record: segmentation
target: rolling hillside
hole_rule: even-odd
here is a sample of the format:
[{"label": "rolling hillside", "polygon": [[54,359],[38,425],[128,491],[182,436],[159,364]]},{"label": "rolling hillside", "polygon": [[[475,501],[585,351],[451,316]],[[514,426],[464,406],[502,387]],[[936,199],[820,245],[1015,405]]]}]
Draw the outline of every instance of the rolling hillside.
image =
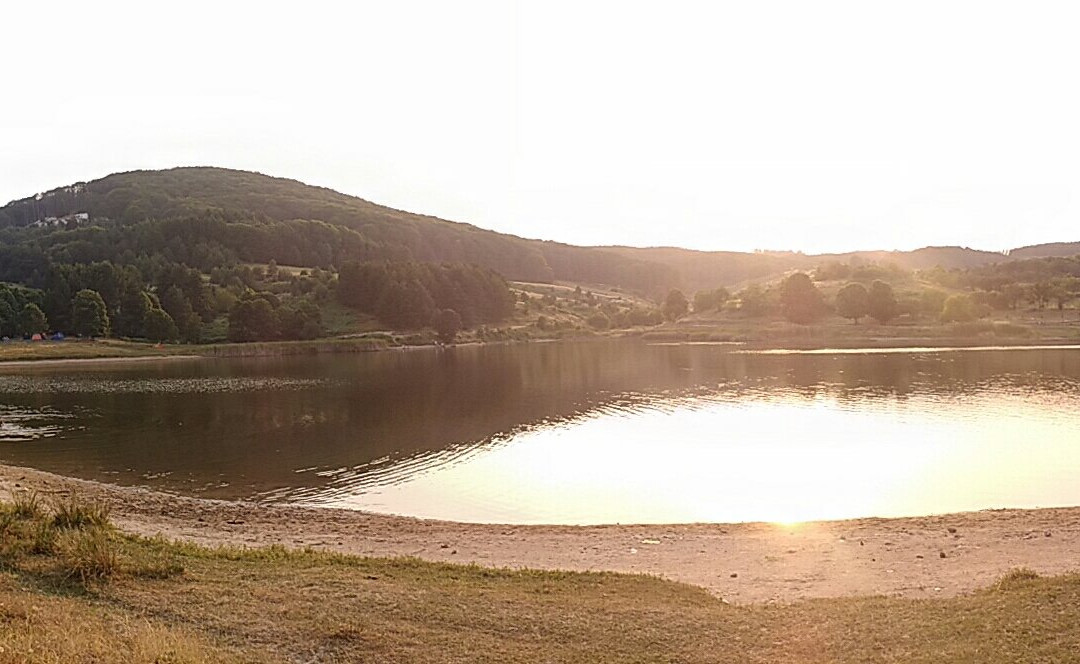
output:
[{"label": "rolling hillside", "polygon": [[323,188],[260,174],[219,168],[200,167],[123,173],[60,188],[0,207],[0,238],[7,247],[22,246],[22,252],[0,256],[0,273],[6,272],[4,263],[34,261],[37,253],[62,262],[124,261],[124,257],[164,253],[166,258],[208,271],[217,265],[244,261],[327,268],[352,260],[377,259],[472,263],[495,270],[510,280],[534,282],[564,281],[608,285],[654,296],[676,286],[688,291],[773,277],[791,269],[809,269],[825,261],[890,261],[907,268],[969,268],[1012,259],[1067,255],[1080,251],[1080,243],[1025,247],[1006,255],[957,247],[930,247],[908,252],[871,251],[829,255],[808,255],[790,252],[705,252],[675,248],[582,247],[503,234],[464,224],[397,210]]}]

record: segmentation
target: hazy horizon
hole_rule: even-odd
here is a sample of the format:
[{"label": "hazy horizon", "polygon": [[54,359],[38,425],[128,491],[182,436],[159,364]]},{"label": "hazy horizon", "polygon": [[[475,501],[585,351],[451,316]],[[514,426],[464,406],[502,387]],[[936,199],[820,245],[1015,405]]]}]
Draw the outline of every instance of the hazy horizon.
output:
[{"label": "hazy horizon", "polygon": [[27,91],[0,113],[0,202],[120,171],[202,164],[250,170],[322,186],[388,206],[521,236],[585,245],[670,246],[701,250],[798,251],[809,254],[956,246],[992,251],[1076,239],[1073,228],[1080,215],[1080,94],[1065,83],[1080,50],[1071,33],[1078,12],[1068,2],[1011,8],[974,2],[910,3],[895,9],[850,2],[779,3],[655,9],[633,4],[427,3],[341,7],[318,3],[302,12],[263,6],[191,4],[182,13],[122,1],[101,5],[16,6],[9,10],[12,25],[48,25],[48,41],[39,30],[13,30],[0,46],[7,89]]}]

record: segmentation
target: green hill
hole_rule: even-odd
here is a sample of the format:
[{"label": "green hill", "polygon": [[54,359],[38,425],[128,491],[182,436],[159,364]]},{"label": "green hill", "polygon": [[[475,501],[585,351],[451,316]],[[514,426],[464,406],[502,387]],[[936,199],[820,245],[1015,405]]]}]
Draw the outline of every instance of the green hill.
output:
[{"label": "green hill", "polygon": [[[1075,260],[1062,257],[1080,244],[1030,246],[1005,254],[954,247],[931,247],[905,252],[874,251],[819,255],[785,252],[708,252],[676,248],[584,247],[520,237],[397,210],[323,188],[249,172],[201,167],[123,173],[46,192],[0,207],[0,335],[18,337],[57,331],[83,336],[196,342],[289,340],[392,331],[453,338],[460,327],[479,340],[495,335],[555,335],[659,324],[662,311],[656,306],[675,287],[691,294],[725,286],[730,294],[752,285],[738,300],[752,302],[759,292],[768,303],[778,284],[793,271],[813,272],[819,281],[925,272],[925,278],[942,287],[987,291],[975,294],[985,306],[1013,306],[1026,298],[1044,307],[1051,299],[1063,304],[1074,295]],[[755,308],[735,307],[743,315]]]},{"label": "green hill", "polygon": [[[465,224],[397,210],[324,188],[260,174],[219,168],[200,167],[121,173],[14,201],[0,209],[0,237],[8,247],[23,245],[20,257],[0,256],[0,274],[13,259],[24,270],[43,255],[62,262],[129,261],[133,256],[159,254],[205,271],[234,261],[330,268],[351,260],[377,259],[472,263],[495,270],[508,279],[529,282],[562,281],[615,286],[654,296],[676,286],[688,291],[773,277],[791,269],[809,269],[822,262],[860,260],[895,263],[908,269],[973,267],[1006,260],[1005,255],[957,247],[930,247],[908,252],[871,251],[817,256],[791,252],[706,252],[675,248],[581,247],[502,234]],[[1020,249],[1014,258],[1064,254],[1058,245]]]},{"label": "green hill", "polygon": [[[328,268],[349,260],[366,259],[472,263],[496,270],[510,280],[547,282],[557,280],[619,285],[639,290],[661,290],[679,283],[677,272],[657,263],[622,257],[608,251],[519,238],[462,224],[396,210],[322,188],[260,174],[216,168],[180,168],[161,171],[136,171],[69,186],[8,204],[0,210],[0,228],[54,231],[47,237],[35,238],[44,252],[66,261],[116,260],[117,254],[167,252],[170,258],[206,270],[233,260]],[[81,212],[89,213],[89,221],[63,223],[63,218]]]}]

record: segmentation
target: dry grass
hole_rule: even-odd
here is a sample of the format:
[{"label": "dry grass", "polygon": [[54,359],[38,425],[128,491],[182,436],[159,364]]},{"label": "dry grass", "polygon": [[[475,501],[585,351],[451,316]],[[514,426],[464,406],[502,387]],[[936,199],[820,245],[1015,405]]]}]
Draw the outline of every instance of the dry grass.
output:
[{"label": "dry grass", "polygon": [[57,528],[106,527],[109,522],[109,511],[107,506],[100,502],[80,500],[76,495],[57,498],[52,505],[52,524]]},{"label": "dry grass", "polygon": [[[284,549],[210,549],[118,534],[106,526],[58,529],[49,514],[18,518],[10,505],[0,510],[5,545],[0,562],[0,662],[193,662],[216,661],[301,662],[811,662],[1077,662],[1080,645],[1080,576],[1041,578],[1026,570],[1016,570],[990,589],[963,597],[939,600],[864,598],[808,601],[785,606],[732,607],[696,588],[649,577],[599,573],[517,571],[428,563],[410,559],[375,559]],[[50,528],[59,533],[50,553],[33,552],[34,527]]]},{"label": "dry grass", "polygon": [[45,594],[26,590],[10,575],[0,574],[0,664],[58,664],[80,662],[130,662],[134,664],[197,664],[214,662],[241,661],[229,653],[205,644],[199,637],[181,628],[172,627],[93,604],[82,599]]},{"label": "dry grass", "polygon": [[10,507],[10,512],[14,517],[24,519],[32,519],[41,517],[44,513],[43,503],[40,495],[35,491],[31,491],[18,494],[13,497]]},{"label": "dry grass", "polygon": [[117,552],[106,531],[98,526],[83,530],[66,530],[60,533],[56,540],[55,549],[62,562],[62,568],[68,578],[74,578],[85,585],[95,582],[108,580],[117,572],[119,565]]},{"label": "dry grass", "polygon": [[39,342],[19,341],[11,341],[0,344],[0,362],[9,361],[28,361],[45,360],[114,358],[165,355],[176,353],[176,346],[157,349],[153,344],[129,342],[114,340],[68,340],[61,342],[43,341]]}]

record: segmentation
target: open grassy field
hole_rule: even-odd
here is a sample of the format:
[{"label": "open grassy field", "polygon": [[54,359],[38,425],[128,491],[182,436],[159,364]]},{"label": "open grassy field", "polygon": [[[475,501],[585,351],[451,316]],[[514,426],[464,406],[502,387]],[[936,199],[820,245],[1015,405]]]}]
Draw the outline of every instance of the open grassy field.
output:
[{"label": "open grassy field", "polygon": [[45,341],[32,342],[19,340],[0,343],[0,362],[66,359],[85,359],[127,357],[162,356],[181,354],[189,354],[184,346],[174,345],[165,345],[159,348],[150,343],[131,342],[115,340],[66,340],[61,342]]},{"label": "open grassy field", "polygon": [[819,600],[772,606],[731,606],[697,588],[649,577],[599,573],[515,571],[421,562],[413,559],[375,559],[282,549],[210,549],[124,535],[110,526],[101,507],[66,498],[49,505],[26,494],[0,507],[0,662],[605,662],[1077,662],[1080,640],[1080,575],[1044,579],[1021,571],[976,594],[941,600],[870,598]]}]

